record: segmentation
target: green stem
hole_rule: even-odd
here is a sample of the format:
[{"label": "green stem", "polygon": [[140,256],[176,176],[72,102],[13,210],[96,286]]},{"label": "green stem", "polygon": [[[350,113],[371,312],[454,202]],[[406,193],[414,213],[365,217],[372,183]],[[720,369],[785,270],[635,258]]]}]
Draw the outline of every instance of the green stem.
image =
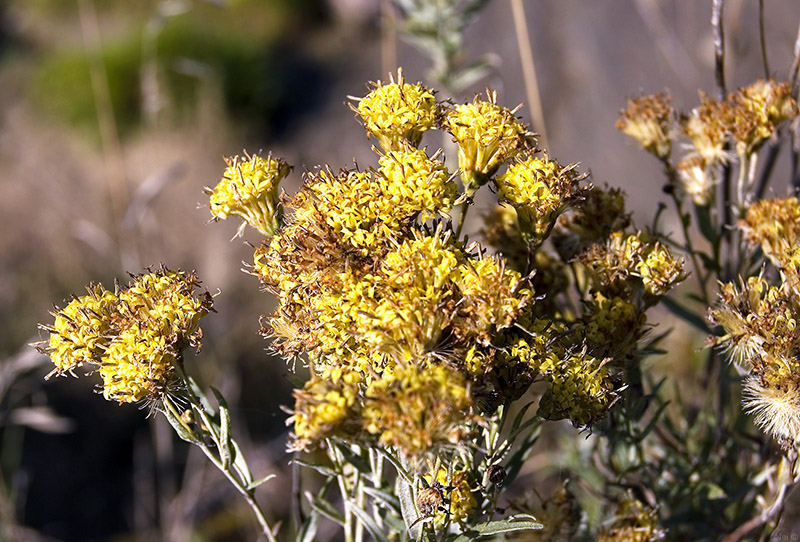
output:
[{"label": "green stem", "polygon": [[[210,448],[202,437],[195,432],[189,425],[184,423],[181,417],[170,400],[165,396],[162,402],[169,409],[176,419],[181,420],[188,432],[194,435],[196,444],[206,456],[225,476],[230,482],[245,499],[251,509],[269,542],[277,542],[267,519],[263,511],[255,498],[255,488],[249,488],[247,482],[233,472],[234,464],[225,465]],[[197,396],[190,383],[190,379],[184,370],[182,354],[179,354],[174,364],[180,378],[184,385],[188,399],[197,412],[205,411],[204,403],[209,403]]]},{"label": "green stem", "polygon": [[[226,477],[245,499],[255,516],[264,534],[270,542],[277,542],[275,537],[263,511],[254,496],[254,489],[246,487],[242,480],[235,476],[230,467],[226,467],[206,444],[201,436],[198,436],[195,443],[203,452],[206,456]],[[203,408],[199,400],[187,385],[187,388],[190,401],[195,408]],[[165,398],[163,403],[172,413],[177,419],[181,419],[180,415],[175,408],[171,401]],[[181,366],[178,370],[182,378],[186,375]],[[185,427],[190,431],[188,424]],[[176,363],[176,368],[181,364]]]},{"label": "green stem", "polygon": [[461,235],[465,222],[468,210],[473,201],[471,196],[466,196],[464,202],[461,204],[459,220],[456,231],[456,239],[460,239]]},{"label": "green stem", "polygon": [[677,173],[667,158],[661,160],[671,189],[670,194],[678,216],[685,244],[685,249],[691,259],[695,277],[696,277],[703,301],[708,307],[709,303],[708,296],[706,289],[706,284],[701,273],[702,268],[697,256],[697,252],[694,247],[685,216],[682,210],[681,201],[676,192],[678,184]]}]

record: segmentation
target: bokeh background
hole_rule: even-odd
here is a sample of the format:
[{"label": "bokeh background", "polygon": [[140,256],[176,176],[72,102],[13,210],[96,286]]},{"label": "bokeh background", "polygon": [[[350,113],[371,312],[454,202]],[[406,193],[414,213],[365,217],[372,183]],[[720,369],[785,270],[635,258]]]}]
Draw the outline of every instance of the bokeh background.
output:
[{"label": "bokeh background", "polygon": [[[199,453],[178,442],[166,422],[132,406],[116,406],[94,393],[91,378],[44,380],[50,362],[28,345],[44,337],[35,324],[53,319],[47,312],[94,280],[112,288],[114,280],[159,264],[196,271],[215,298],[217,313],[205,319],[203,353],[189,361],[196,377],[221,389],[233,407],[237,434],[257,474],[277,473],[258,496],[275,520],[286,517],[292,480],[282,405],[291,404],[291,384],[285,362],[270,357],[258,332],[260,315],[273,310],[269,296],[259,292],[256,279],[240,271],[259,239],[252,231],[232,241],[238,223],[210,224],[203,187],[215,185],[225,165],[222,158],[246,150],[272,152],[296,166],[286,191],[299,184],[302,172],[327,163],[333,168],[377,162],[364,133],[346,104],[348,96],[363,96],[368,81],[387,78],[400,65],[407,79],[437,86],[430,77],[431,59],[402,36],[403,16],[382,0],[7,0],[0,4],[0,523],[0,538],[35,541],[256,540],[253,522],[237,496]],[[563,163],[579,162],[597,183],[624,187],[637,222],[648,225],[664,197],[658,164],[613,127],[626,96],[668,90],[677,108],[689,109],[697,103],[697,89],[714,90],[710,0],[678,2],[663,0],[524,0],[525,21],[534,58],[543,120],[533,130],[547,134],[549,153]],[[510,0],[491,0],[464,31],[460,63],[483,60],[488,68],[483,77],[449,96],[460,102],[491,86],[508,107],[529,101]],[[764,74],[759,37],[758,2],[751,0],[726,1],[727,75],[731,89]],[[800,18],[800,4],[795,0],[769,0],[764,20],[771,75],[787,78]],[[674,336],[659,369],[679,378],[690,373],[689,361],[702,339],[685,332]],[[788,166],[779,160],[776,178],[788,178]],[[531,468],[546,468],[549,458],[536,456]],[[531,120],[531,109],[525,104],[518,114]],[[448,142],[425,140],[434,148]]]}]

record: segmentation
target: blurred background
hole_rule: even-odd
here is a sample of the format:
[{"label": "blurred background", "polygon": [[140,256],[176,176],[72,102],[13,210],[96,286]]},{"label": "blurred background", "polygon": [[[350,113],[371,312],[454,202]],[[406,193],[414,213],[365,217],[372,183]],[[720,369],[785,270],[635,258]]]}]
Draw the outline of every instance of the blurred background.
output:
[{"label": "blurred background", "polygon": [[[48,312],[93,280],[112,288],[115,280],[160,264],[196,271],[215,298],[217,313],[205,318],[203,353],[189,358],[190,370],[204,383],[220,387],[233,407],[237,435],[256,475],[279,474],[259,491],[259,499],[275,521],[287,517],[291,475],[282,405],[291,404],[291,386],[284,361],[271,358],[258,334],[260,314],[272,312],[271,300],[241,268],[261,239],[251,231],[234,241],[236,221],[210,225],[204,186],[215,186],[225,166],[223,156],[262,150],[285,158],[296,167],[285,188],[291,194],[305,171],[327,163],[333,168],[377,163],[370,142],[346,105],[347,96],[364,96],[367,81],[385,80],[402,65],[406,79],[440,88],[440,96],[463,102],[487,87],[497,89],[500,103],[511,107],[524,103],[519,112],[545,140],[551,156],[591,172],[595,183],[624,187],[637,223],[648,224],[663,198],[659,165],[613,127],[626,97],[658,91],[670,91],[676,108],[688,110],[698,103],[698,88],[714,94],[711,1],[622,0],[610,2],[527,0],[456,1],[390,0],[7,0],[0,4],[0,381],[0,539],[38,541],[255,540],[254,523],[237,495],[199,453],[178,442],[166,422],[130,405],[116,406],[93,392],[92,378],[43,380],[52,366],[28,344],[46,337],[35,324],[53,321]],[[757,1],[726,1],[727,77],[731,90],[763,75]],[[764,22],[771,75],[787,79],[800,17],[797,0],[772,0],[766,4]],[[668,347],[689,360],[702,338],[677,333]],[[455,24],[431,26],[435,5],[454,5]],[[688,368],[665,364],[659,369],[679,375]],[[779,161],[776,177],[788,177],[788,166]],[[479,8],[471,15],[458,10],[469,2]],[[432,149],[446,144],[445,140],[425,140]]]}]

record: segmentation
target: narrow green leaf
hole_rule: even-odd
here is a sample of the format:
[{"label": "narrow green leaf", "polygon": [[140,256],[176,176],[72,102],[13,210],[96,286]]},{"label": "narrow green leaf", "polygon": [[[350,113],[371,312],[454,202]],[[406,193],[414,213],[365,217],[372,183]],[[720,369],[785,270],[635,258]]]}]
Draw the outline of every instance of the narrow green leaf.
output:
[{"label": "narrow green leaf", "polygon": [[260,479],[253,481],[248,484],[247,489],[251,490],[256,488],[260,486],[262,484],[276,477],[276,475],[274,474],[270,474]]},{"label": "narrow green leaf", "polygon": [[296,537],[296,542],[314,542],[319,523],[322,516],[316,510],[312,510],[308,518],[303,523]]},{"label": "narrow green leaf", "polygon": [[452,542],[469,542],[483,537],[518,531],[531,530],[540,530],[544,528],[543,524],[536,521],[518,521],[510,518],[505,520],[492,521],[475,527],[470,528],[460,535],[452,540]]},{"label": "narrow green leaf", "polygon": [[405,468],[397,458],[392,454],[385,450],[381,450],[384,455],[394,467],[400,478],[401,478],[407,483],[411,485],[412,481],[408,473]]},{"label": "narrow green leaf", "polygon": [[214,416],[215,410],[206,396],[203,390],[193,378],[187,375],[186,377],[186,381],[194,395],[200,400],[202,408],[207,412]]},{"label": "narrow green leaf", "polygon": [[234,456],[233,465],[236,470],[240,475],[245,484],[249,486],[253,484],[253,476],[242,452],[236,440],[231,439],[231,443],[233,447]]},{"label": "narrow green leaf", "polygon": [[329,466],[323,465],[319,463],[312,463],[302,459],[296,458],[291,461],[305,467],[310,468],[316,471],[325,476],[333,477],[337,477],[338,473],[334,469]]},{"label": "narrow green leaf", "polygon": [[400,500],[395,494],[378,488],[370,487],[364,487],[363,491],[375,500],[383,504],[387,507],[400,514]]},{"label": "narrow green leaf", "polygon": [[218,445],[221,460],[224,468],[228,469],[233,461],[234,455],[234,449],[231,440],[231,418],[229,408],[227,402],[222,394],[215,387],[210,388],[216,399],[219,406],[219,416],[220,420],[219,424],[220,430]]},{"label": "narrow green leaf", "polygon": [[[371,473],[371,468],[368,457],[365,457],[361,454],[356,454],[348,444],[338,442],[336,446],[340,451],[349,465],[350,464],[359,472],[366,475],[366,474]],[[362,453],[365,450],[361,449]]]},{"label": "narrow green leaf", "polygon": [[680,318],[693,326],[705,334],[712,334],[704,318],[693,312],[677,302],[669,296],[665,296],[661,298],[662,304],[671,312]]},{"label": "narrow green leaf", "polygon": [[345,521],[344,517],[340,511],[327,501],[317,496],[313,495],[309,492],[306,492],[305,495],[312,509],[329,519],[335,522],[341,526],[345,526]]},{"label": "narrow green leaf", "polygon": [[373,539],[379,542],[389,542],[385,534],[378,526],[374,519],[364,510],[353,501],[349,501],[350,509],[359,519],[367,530],[372,535]]}]

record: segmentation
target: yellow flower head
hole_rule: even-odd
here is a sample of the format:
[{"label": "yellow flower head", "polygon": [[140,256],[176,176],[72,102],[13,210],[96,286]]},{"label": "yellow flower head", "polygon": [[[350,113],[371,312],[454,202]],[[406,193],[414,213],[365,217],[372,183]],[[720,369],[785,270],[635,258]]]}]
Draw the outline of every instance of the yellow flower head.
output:
[{"label": "yellow flower head", "polygon": [[285,161],[269,157],[265,158],[255,155],[251,156],[245,153],[244,157],[237,156],[225,159],[228,165],[222,179],[213,190],[205,189],[210,196],[209,205],[214,220],[227,219],[230,214],[241,216],[244,220],[242,228],[246,222],[266,237],[272,237],[282,224],[282,209],[279,202],[278,185],[291,171],[291,167]]},{"label": "yellow flower head", "polygon": [[320,214],[331,229],[347,243],[365,254],[378,251],[401,234],[406,227],[417,218],[430,217],[450,209],[455,198],[456,188],[443,164],[434,159],[428,158],[424,151],[407,148],[399,151],[392,151],[381,158],[381,168],[378,172],[342,171],[338,176],[329,171],[321,171],[307,182],[305,189],[311,195],[316,212]]},{"label": "yellow flower head", "polygon": [[435,487],[443,492],[444,504],[433,514],[433,520],[436,525],[443,525],[449,516],[450,522],[459,523],[467,521],[475,511],[477,507],[477,502],[469,480],[469,471],[463,467],[454,469],[449,475],[447,468],[440,468],[435,477],[430,473],[425,476],[428,486],[438,483]]},{"label": "yellow flower head", "polygon": [[365,391],[365,401],[363,409],[364,427],[369,433],[377,436],[383,445],[401,448],[405,454],[417,456],[435,452],[435,446],[447,443],[457,444],[467,437],[465,426],[469,419],[471,400],[466,380],[462,374],[442,366],[420,366],[410,363],[386,372]]},{"label": "yellow flower head", "polygon": [[623,132],[637,140],[646,150],[660,159],[666,159],[671,154],[672,140],[670,124],[674,115],[671,105],[671,97],[663,92],[627,100],[627,110],[621,111],[616,127]]},{"label": "yellow flower head", "polygon": [[603,416],[613,403],[614,393],[614,385],[608,371],[608,366],[601,360],[584,353],[574,353],[568,355],[544,374],[547,384],[547,388],[540,401],[537,415],[549,420],[568,419],[575,425],[581,427],[588,426]]},{"label": "yellow flower head", "polygon": [[557,218],[570,204],[578,191],[578,184],[583,177],[574,172],[577,164],[563,167],[557,162],[546,157],[536,158],[531,157],[510,166],[504,174],[497,177],[496,182],[500,201],[509,203],[517,209],[520,232],[525,240],[535,246],[540,245],[549,234]]},{"label": "yellow flower head", "polygon": [[512,110],[497,105],[497,97],[495,92],[488,92],[487,101],[481,101],[477,95],[473,102],[457,106],[445,114],[444,124],[459,147],[459,164],[467,195],[471,196],[480,186],[487,183],[502,165],[519,154],[532,148],[535,144],[534,135],[521,123]]},{"label": "yellow flower head", "polygon": [[99,363],[105,347],[110,339],[111,319],[111,312],[117,300],[116,296],[99,285],[91,285],[87,288],[88,295],[76,297],[63,309],[53,312],[55,319],[54,326],[41,326],[51,332],[48,343],[42,343],[41,350],[49,354],[55,366],[54,372],[60,374],[69,373],[86,363]]},{"label": "yellow flower head", "polygon": [[728,122],[734,138],[737,142],[737,151],[741,154],[748,154],[757,150],[761,145],[775,134],[780,124],[798,116],[798,107],[791,95],[791,89],[788,83],[778,83],[773,79],[767,80],[760,78],[749,86],[741,88],[729,96],[728,101],[731,105],[731,112]]},{"label": "yellow flower head", "polygon": [[765,255],[775,264],[780,267],[782,263],[791,253],[791,248],[797,245],[800,240],[800,202],[794,197],[760,200],[748,207],[745,217],[739,225],[743,230],[748,241],[760,245]]},{"label": "yellow flower head", "polygon": [[292,424],[294,428],[289,447],[290,451],[299,450],[308,450],[326,438],[337,435],[342,436],[355,433],[359,428],[359,403],[357,399],[357,388],[355,384],[343,381],[333,382],[313,375],[305,384],[303,389],[294,390],[295,404],[293,415],[287,420],[287,424]]},{"label": "yellow flower head", "polygon": [[384,151],[400,150],[407,144],[418,147],[424,132],[435,127],[437,115],[437,105],[433,91],[425,87],[420,83],[410,84],[405,82],[402,70],[398,70],[397,83],[392,77],[387,85],[379,81],[373,84],[374,89],[358,101],[358,106],[353,108],[370,135],[375,135]]},{"label": "yellow flower head", "polygon": [[731,153],[725,150],[725,145],[728,139],[729,131],[728,120],[731,115],[731,105],[725,101],[721,102],[713,99],[703,92],[699,92],[701,104],[697,107],[687,116],[682,116],[680,120],[683,131],[691,141],[694,148],[694,156],[700,159],[704,167],[710,167],[720,163],[727,163],[731,158]]},{"label": "yellow flower head", "polygon": [[585,343],[590,353],[597,358],[611,358],[616,365],[621,365],[635,354],[639,340],[644,332],[646,317],[643,311],[637,309],[632,302],[621,297],[608,298],[597,291],[585,306],[585,313],[575,329],[584,336]]}]

